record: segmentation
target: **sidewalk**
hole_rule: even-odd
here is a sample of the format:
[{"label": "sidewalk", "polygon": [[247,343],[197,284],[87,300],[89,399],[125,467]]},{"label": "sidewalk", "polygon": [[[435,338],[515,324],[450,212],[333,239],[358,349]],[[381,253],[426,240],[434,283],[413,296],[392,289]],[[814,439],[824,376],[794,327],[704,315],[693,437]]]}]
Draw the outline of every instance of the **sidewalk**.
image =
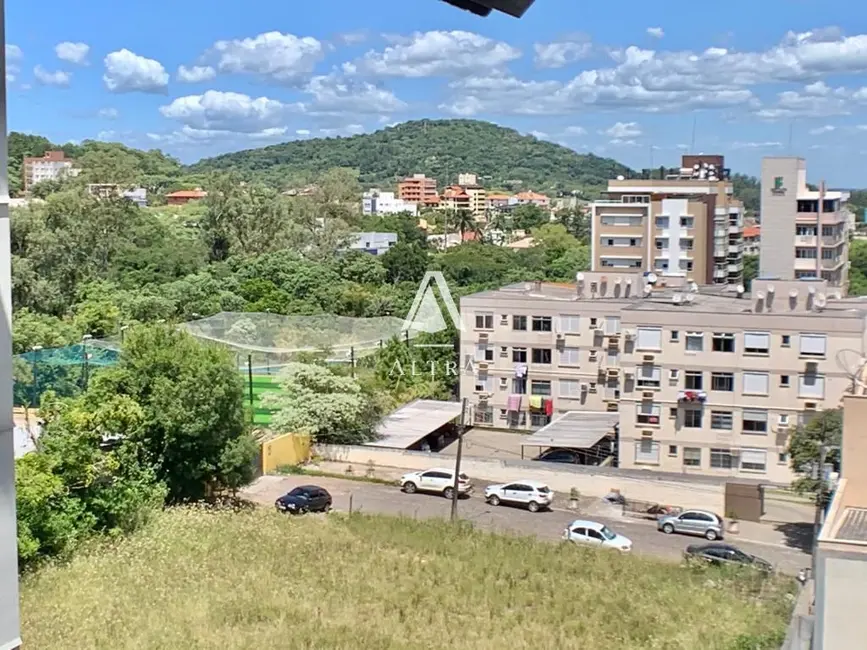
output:
[{"label": "sidewalk", "polygon": [[[812,536],[812,527],[805,523],[773,524],[741,521],[739,534],[727,533],[726,540],[734,544],[739,540],[760,545],[804,550],[811,548]],[[601,517],[611,517],[613,512],[612,507],[604,502],[601,498],[583,495],[581,511],[588,515],[596,514]],[[373,476],[378,480],[396,481],[404,474],[414,470],[390,467],[375,466]],[[345,475],[348,465],[344,463],[325,461],[307,466],[312,470],[316,470],[335,475]],[[567,509],[569,499],[568,494],[558,494],[555,498],[555,507]],[[368,469],[366,466],[353,466],[353,477],[364,477]],[[655,521],[638,518],[626,517],[630,523],[645,523],[649,526],[655,526]],[[477,482],[483,484],[499,483],[497,480],[474,476]]]}]

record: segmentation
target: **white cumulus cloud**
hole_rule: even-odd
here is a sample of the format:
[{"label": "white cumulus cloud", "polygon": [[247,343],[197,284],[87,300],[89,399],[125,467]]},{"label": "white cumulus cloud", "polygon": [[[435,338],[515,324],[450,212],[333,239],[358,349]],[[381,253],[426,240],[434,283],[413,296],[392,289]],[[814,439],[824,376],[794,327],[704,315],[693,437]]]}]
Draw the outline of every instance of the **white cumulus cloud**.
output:
[{"label": "white cumulus cloud", "polygon": [[549,43],[534,45],[536,65],[541,68],[559,68],[590,56],[593,49],[592,44],[586,36],[579,35],[572,38]]},{"label": "white cumulus cloud", "polygon": [[600,133],[616,139],[624,139],[633,138],[641,135],[642,132],[639,126],[636,122],[618,122]]},{"label": "white cumulus cloud", "polygon": [[112,107],[108,107],[97,110],[97,117],[104,119],[116,119],[120,116],[118,110]]},{"label": "white cumulus cloud", "polygon": [[200,95],[191,95],[178,98],[159,109],[162,115],[193,129],[203,131],[216,131],[251,134],[270,132],[273,136],[275,132],[267,130],[284,128],[283,123],[288,107],[279,101],[265,97],[254,98],[240,93],[210,90]]},{"label": "white cumulus cloud", "polygon": [[652,37],[660,39],[664,37],[664,32],[663,28],[659,27],[648,27],[645,32]]},{"label": "white cumulus cloud", "polygon": [[12,44],[5,44],[6,66],[5,74],[7,82],[11,83],[15,81],[20,70],[19,62],[23,57],[23,52],[19,46]]},{"label": "white cumulus cloud", "polygon": [[350,114],[391,113],[405,109],[407,105],[390,91],[366,82],[348,79],[340,75],[333,74],[313,77],[303,90],[312,96],[312,102],[304,103],[299,108],[305,112],[323,114]]},{"label": "white cumulus cloud", "polygon": [[57,57],[61,60],[79,65],[86,63],[88,54],[90,50],[90,46],[81,42],[72,42],[66,41],[60,43],[55,46],[55,52]]},{"label": "white cumulus cloud", "polygon": [[360,74],[374,76],[416,78],[443,76],[460,76],[483,70],[487,72],[498,69],[521,56],[521,51],[509,44],[470,32],[457,30],[453,31],[439,31],[417,32],[408,37],[394,37],[393,44],[381,51],[370,51],[357,61],[343,64],[345,74]]},{"label": "white cumulus cloud", "polygon": [[217,60],[217,69],[222,73],[258,75],[278,83],[292,85],[301,83],[312,74],[317,64],[324,56],[324,45],[314,37],[301,37],[274,31],[260,34],[252,38],[217,41],[211,49]]},{"label": "white cumulus cloud", "polygon": [[40,65],[36,65],[33,71],[36,80],[40,85],[63,87],[69,86],[71,77],[70,73],[62,71],[48,71]]},{"label": "white cumulus cloud", "polygon": [[836,130],[836,127],[832,125],[823,125],[825,126],[818,127],[810,130],[809,133],[812,135],[820,135],[832,132]]},{"label": "white cumulus cloud", "polygon": [[184,83],[199,83],[210,80],[216,77],[216,70],[210,66],[193,66],[189,67],[180,65],[176,74],[177,81]]},{"label": "white cumulus cloud", "polygon": [[138,92],[164,94],[167,90],[169,76],[162,64],[156,60],[147,58],[134,53],[127,49],[121,49],[107,55],[104,60],[105,70],[103,80],[108,90],[115,93]]}]

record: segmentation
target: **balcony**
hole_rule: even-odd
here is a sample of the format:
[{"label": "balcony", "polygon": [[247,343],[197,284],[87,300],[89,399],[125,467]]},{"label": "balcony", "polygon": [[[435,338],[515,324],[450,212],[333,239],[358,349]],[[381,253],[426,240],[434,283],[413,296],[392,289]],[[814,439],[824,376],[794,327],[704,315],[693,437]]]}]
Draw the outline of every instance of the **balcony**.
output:
[{"label": "balcony", "polygon": [[729,234],[737,234],[741,232],[742,228],[743,227],[736,224],[729,224],[728,231]]},{"label": "balcony", "polygon": [[817,245],[817,237],[814,235],[797,235],[795,238],[795,246],[814,247]]},{"label": "balcony", "polygon": [[833,270],[840,266],[844,263],[844,259],[842,257],[835,259],[822,259],[821,269]]},{"label": "balcony", "polygon": [[846,241],[846,236],[842,233],[836,235],[822,236],[821,240],[824,247],[834,247],[838,246],[842,244]]},{"label": "balcony", "polygon": [[740,273],[743,269],[743,264],[741,263],[731,264],[731,263],[727,265],[727,273]]},{"label": "balcony", "polygon": [[742,244],[729,244],[728,249],[728,254],[742,255],[744,248]]},{"label": "balcony", "polygon": [[714,257],[717,258],[724,258],[727,256],[727,252],[725,248],[715,248],[714,251]]}]

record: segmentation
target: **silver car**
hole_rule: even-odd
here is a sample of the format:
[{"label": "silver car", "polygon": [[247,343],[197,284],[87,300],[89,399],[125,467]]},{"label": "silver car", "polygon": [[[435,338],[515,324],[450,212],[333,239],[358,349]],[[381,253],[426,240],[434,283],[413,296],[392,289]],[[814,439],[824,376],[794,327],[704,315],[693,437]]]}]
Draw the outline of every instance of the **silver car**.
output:
[{"label": "silver car", "polygon": [[710,542],[724,538],[724,523],[721,517],[709,511],[697,510],[688,510],[675,515],[665,515],[658,519],[658,529],[666,534],[679,533],[706,537]]}]

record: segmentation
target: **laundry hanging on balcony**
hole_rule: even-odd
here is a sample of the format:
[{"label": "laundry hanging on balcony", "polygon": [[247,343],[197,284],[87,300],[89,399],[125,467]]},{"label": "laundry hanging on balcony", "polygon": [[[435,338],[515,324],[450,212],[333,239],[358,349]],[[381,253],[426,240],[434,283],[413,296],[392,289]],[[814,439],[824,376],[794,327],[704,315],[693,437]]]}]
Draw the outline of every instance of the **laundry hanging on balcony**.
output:
[{"label": "laundry hanging on balcony", "polygon": [[529,397],[529,405],[531,409],[536,410],[541,410],[543,406],[543,400],[542,396],[537,395],[533,395]]},{"label": "laundry hanging on balcony", "polygon": [[527,374],[528,368],[526,364],[517,364],[514,369],[514,376],[517,378],[524,378]]},{"label": "laundry hanging on balcony", "polygon": [[508,396],[507,401],[507,411],[512,412],[519,412],[521,406],[522,396],[519,394],[513,394]]},{"label": "laundry hanging on balcony", "polygon": [[678,394],[678,401],[683,402],[697,402],[701,403],[706,401],[707,397],[707,393],[703,391],[693,391],[690,390],[686,391],[680,391]]},{"label": "laundry hanging on balcony", "polygon": [[544,410],[545,414],[549,417],[553,415],[553,399],[543,399]]}]

